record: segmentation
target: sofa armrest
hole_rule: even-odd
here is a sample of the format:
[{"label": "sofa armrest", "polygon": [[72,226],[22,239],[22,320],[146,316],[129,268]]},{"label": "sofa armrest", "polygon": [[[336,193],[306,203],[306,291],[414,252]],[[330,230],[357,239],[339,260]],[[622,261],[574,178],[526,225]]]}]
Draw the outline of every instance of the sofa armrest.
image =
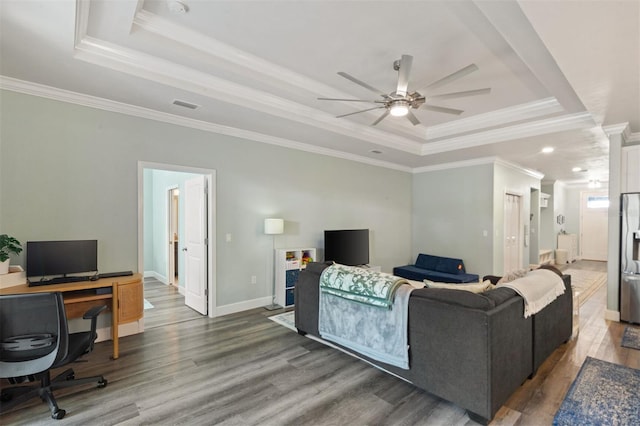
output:
[{"label": "sofa armrest", "polygon": [[498,281],[503,277],[492,275],[487,275],[483,277],[483,281],[489,280],[494,285],[498,283]]}]

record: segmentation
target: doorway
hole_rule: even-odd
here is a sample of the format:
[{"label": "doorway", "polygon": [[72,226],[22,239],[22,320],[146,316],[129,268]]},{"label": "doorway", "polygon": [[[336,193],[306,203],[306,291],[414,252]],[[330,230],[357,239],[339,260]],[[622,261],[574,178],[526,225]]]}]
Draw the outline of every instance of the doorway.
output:
[{"label": "doorway", "polygon": [[581,258],[586,260],[607,261],[608,243],[608,214],[609,200],[607,191],[585,191],[581,192],[580,217],[580,252]]},{"label": "doorway", "polygon": [[513,193],[505,193],[504,210],[504,276],[522,268],[522,262],[521,225],[521,196]]},{"label": "doorway", "polygon": [[205,244],[201,261],[203,274],[190,274],[200,279],[198,285],[202,292],[204,309],[199,311],[212,318],[216,316],[215,220],[215,201],[216,175],[215,170],[146,162],[138,162],[138,268],[147,277],[153,278],[165,285],[172,283],[183,296],[186,292],[186,268],[182,245],[186,244],[184,233],[186,228],[185,223],[189,215],[185,213],[185,182],[199,176],[205,183],[201,217],[203,221],[201,228],[205,233],[202,237]]},{"label": "doorway", "polygon": [[168,224],[169,246],[167,255],[169,268],[167,274],[168,284],[178,287],[180,267],[179,266],[180,263],[179,258],[180,253],[179,248],[179,198],[180,192],[178,186],[174,186],[168,189],[168,211],[169,220]]}]

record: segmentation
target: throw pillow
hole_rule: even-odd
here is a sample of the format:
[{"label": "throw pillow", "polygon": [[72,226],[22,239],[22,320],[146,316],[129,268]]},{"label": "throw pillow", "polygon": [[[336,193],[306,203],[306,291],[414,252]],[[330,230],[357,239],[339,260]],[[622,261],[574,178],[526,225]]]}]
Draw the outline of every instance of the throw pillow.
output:
[{"label": "throw pillow", "polygon": [[475,293],[480,293],[494,288],[493,284],[488,280],[483,282],[471,283],[445,283],[435,282],[425,279],[424,282],[425,286],[429,288],[442,288],[458,290],[462,290],[469,291]]},{"label": "throw pillow", "polygon": [[497,285],[504,284],[508,283],[515,280],[516,279],[523,277],[528,274],[526,273],[529,272],[525,269],[520,269],[522,270],[517,270],[505,275],[498,281]]}]

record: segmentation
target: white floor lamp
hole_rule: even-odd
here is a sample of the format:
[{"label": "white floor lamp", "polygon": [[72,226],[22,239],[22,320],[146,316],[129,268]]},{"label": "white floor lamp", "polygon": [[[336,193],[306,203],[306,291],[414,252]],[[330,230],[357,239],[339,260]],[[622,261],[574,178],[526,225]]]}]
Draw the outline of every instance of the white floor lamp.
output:
[{"label": "white floor lamp", "polygon": [[280,218],[266,218],[264,222],[264,233],[268,235],[273,235],[273,245],[272,256],[273,262],[272,293],[272,303],[264,308],[268,310],[274,310],[282,308],[275,303],[276,289],[275,277],[276,273],[275,258],[275,235],[283,234],[284,230],[284,220]]}]

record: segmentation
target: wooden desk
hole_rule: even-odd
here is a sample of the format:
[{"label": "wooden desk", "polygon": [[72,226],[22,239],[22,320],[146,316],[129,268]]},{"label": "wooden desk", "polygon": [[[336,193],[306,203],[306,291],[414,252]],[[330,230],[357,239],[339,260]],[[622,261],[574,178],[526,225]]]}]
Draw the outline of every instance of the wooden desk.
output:
[{"label": "wooden desk", "polygon": [[[62,292],[64,301],[67,318],[81,318],[89,308],[99,305],[105,305],[112,314],[112,322],[111,326],[113,345],[113,359],[117,359],[119,355],[118,325],[135,321],[143,317],[143,306],[144,302],[142,278],[142,274],[135,274],[131,276],[105,278],[94,281],[88,281],[29,287],[27,283],[0,289],[0,294],[16,294],[50,292]],[[97,294],[96,289],[111,289],[111,293]]]}]

